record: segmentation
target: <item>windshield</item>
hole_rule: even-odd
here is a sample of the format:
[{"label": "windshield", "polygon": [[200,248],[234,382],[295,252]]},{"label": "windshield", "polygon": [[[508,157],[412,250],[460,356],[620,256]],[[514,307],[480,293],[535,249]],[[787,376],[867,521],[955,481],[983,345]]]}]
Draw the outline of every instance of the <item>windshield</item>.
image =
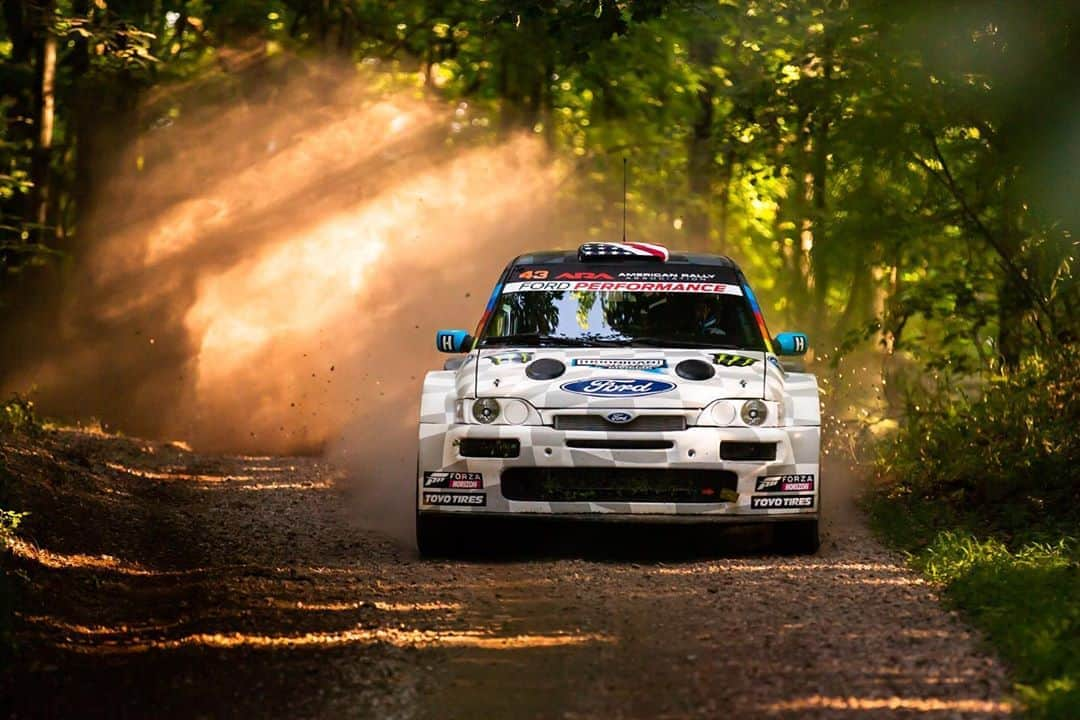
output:
[{"label": "windshield", "polygon": [[508,282],[497,299],[480,340],[480,347],[508,346],[637,346],[765,350],[764,342],[749,303],[738,285],[707,283],[591,282]]}]

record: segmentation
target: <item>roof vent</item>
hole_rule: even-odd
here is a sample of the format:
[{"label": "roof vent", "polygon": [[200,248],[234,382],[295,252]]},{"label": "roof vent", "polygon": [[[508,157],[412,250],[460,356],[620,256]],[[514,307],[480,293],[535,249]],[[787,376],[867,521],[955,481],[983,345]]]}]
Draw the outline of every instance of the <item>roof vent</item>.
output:
[{"label": "roof vent", "polygon": [[578,260],[583,261],[610,260],[623,260],[627,259],[665,261],[669,260],[669,253],[666,247],[653,244],[634,242],[626,242],[624,243],[587,243],[581,246],[578,251]]}]

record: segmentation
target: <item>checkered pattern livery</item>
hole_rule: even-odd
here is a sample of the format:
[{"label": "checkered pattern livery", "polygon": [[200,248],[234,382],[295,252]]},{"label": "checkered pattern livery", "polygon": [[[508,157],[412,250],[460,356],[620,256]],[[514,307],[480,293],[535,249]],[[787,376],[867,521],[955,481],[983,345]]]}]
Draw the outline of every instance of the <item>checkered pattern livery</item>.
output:
[{"label": "checkered pattern livery", "polygon": [[[528,362],[503,349],[473,351],[458,370],[430,372],[424,381],[419,428],[419,484],[425,472],[446,471],[482,473],[486,505],[430,505],[420,502],[420,512],[458,513],[604,515],[637,521],[677,516],[723,521],[783,516],[815,517],[819,508],[819,399],[816,379],[810,374],[785,372],[770,352],[726,351],[726,355],[747,358],[734,364],[716,363],[717,351],[638,348],[530,348]],[[729,470],[738,474],[737,497],[733,502],[700,503],[608,502],[547,502],[507,500],[500,492],[501,470],[510,467],[622,467]],[[589,414],[602,416],[615,411],[641,415],[676,415],[685,418],[686,430],[655,432],[607,430],[555,430],[554,415]],[[757,477],[795,474],[815,476],[812,508],[751,508]],[[471,419],[471,405],[478,396],[528,402],[527,419],[521,424],[479,424]],[[671,390],[637,397],[582,395],[562,389],[565,384],[610,379],[641,387],[650,382],[670,383]],[[517,439],[522,447],[517,458],[465,458],[458,451],[463,438]],[[721,460],[719,445],[723,442],[774,442],[778,447],[774,462]],[[629,438],[671,441],[670,450],[568,448],[567,439],[615,440]],[[673,372],[677,363],[692,358],[715,364],[716,376],[704,381],[684,380]],[[749,398],[763,399],[771,410],[766,426],[750,427],[742,423],[737,409]],[[565,374],[553,380],[539,381],[526,377],[527,363],[542,358],[559,359],[566,367]],[[574,360],[664,360],[667,365],[658,369],[610,369],[633,364],[613,362],[574,365]],[[732,417],[720,427],[710,405],[717,400],[729,401]]]}]

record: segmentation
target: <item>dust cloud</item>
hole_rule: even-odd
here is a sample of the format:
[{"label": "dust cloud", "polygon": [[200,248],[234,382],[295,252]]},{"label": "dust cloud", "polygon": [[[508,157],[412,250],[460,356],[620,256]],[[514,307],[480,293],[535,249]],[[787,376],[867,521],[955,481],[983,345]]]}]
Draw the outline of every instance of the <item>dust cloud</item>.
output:
[{"label": "dust cloud", "polygon": [[425,372],[443,364],[434,347],[435,328],[473,326],[502,267],[515,252],[558,246],[556,193],[562,178],[535,138],[521,135],[493,143],[465,104],[448,107],[415,91],[376,91],[376,78],[347,69],[296,63],[269,87],[265,79],[241,97],[175,113],[135,139],[117,165],[122,169],[97,198],[89,235],[93,239],[50,350],[10,385],[37,388],[36,397],[46,413],[97,417],[122,432],[186,440],[199,450],[250,453],[326,452],[368,483],[364,493],[373,518],[409,513],[420,386]]}]

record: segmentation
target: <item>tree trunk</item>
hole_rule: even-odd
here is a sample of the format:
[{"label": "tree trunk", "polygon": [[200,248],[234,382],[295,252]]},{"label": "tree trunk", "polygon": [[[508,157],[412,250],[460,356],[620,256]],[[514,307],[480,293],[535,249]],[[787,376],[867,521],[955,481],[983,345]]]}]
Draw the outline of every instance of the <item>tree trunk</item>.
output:
[{"label": "tree trunk", "polygon": [[55,111],[55,90],[57,39],[52,27],[55,2],[46,2],[39,10],[38,25],[40,32],[35,68],[35,142],[31,170],[33,185],[32,202],[32,219],[40,227],[34,232],[39,242],[46,242],[46,226],[49,220],[52,148]]},{"label": "tree trunk", "polygon": [[[74,206],[73,226],[75,230],[74,240],[80,247],[73,247],[70,237],[64,250],[77,257],[81,248],[87,247],[86,237],[89,224],[86,220],[89,210],[91,191],[94,185],[95,167],[95,129],[94,119],[102,114],[104,92],[96,92],[89,77],[90,63],[90,48],[87,38],[76,35],[70,53],[70,64],[72,77],[73,97],[70,107],[70,123],[74,144],[74,179],[70,190]],[[75,0],[72,4],[73,14],[84,17],[89,13],[89,0]]]},{"label": "tree trunk", "polygon": [[831,281],[828,253],[828,240],[826,228],[829,134],[832,114],[830,81],[833,58],[833,43],[827,30],[821,56],[821,75],[819,100],[811,118],[811,171],[813,176],[811,186],[813,251],[810,258],[813,265],[815,312],[816,317],[823,321],[827,313],[827,295]]},{"label": "tree trunk", "polygon": [[[1003,270],[998,292],[998,351],[1004,367],[1010,369],[1018,368],[1024,346],[1024,327],[1025,317],[1035,306],[1030,294],[1038,291],[1031,283],[1015,273]],[[1012,178],[1007,178],[1004,184],[1001,205],[1001,231],[999,237],[1000,252],[1010,258],[1013,266],[1023,267],[1022,248],[1023,230],[1019,227],[1018,218],[1024,217],[1020,207],[1022,202],[1017,196],[1015,183]]]},{"label": "tree trunk", "polygon": [[[716,90],[715,84],[710,80],[703,80],[697,92],[697,114],[691,129],[687,159],[688,186],[690,195],[686,226],[691,244],[705,249],[709,245],[711,229],[709,206],[711,202],[715,168],[715,144],[713,130],[715,112],[713,106]],[[700,36],[691,39],[689,45],[689,56],[702,73],[708,76],[717,51],[717,44],[713,38]]]},{"label": "tree trunk", "polygon": [[731,184],[734,176],[735,151],[729,147],[724,155],[724,163],[721,169],[720,186],[718,194],[719,211],[718,224],[718,251],[722,253],[727,252],[728,240],[728,229],[730,209]]},{"label": "tree trunk", "polygon": [[1026,295],[1018,280],[1009,273],[1005,273],[1002,278],[998,293],[998,352],[1004,367],[1014,369],[1019,366],[1023,345],[1023,317],[1027,309]]}]

